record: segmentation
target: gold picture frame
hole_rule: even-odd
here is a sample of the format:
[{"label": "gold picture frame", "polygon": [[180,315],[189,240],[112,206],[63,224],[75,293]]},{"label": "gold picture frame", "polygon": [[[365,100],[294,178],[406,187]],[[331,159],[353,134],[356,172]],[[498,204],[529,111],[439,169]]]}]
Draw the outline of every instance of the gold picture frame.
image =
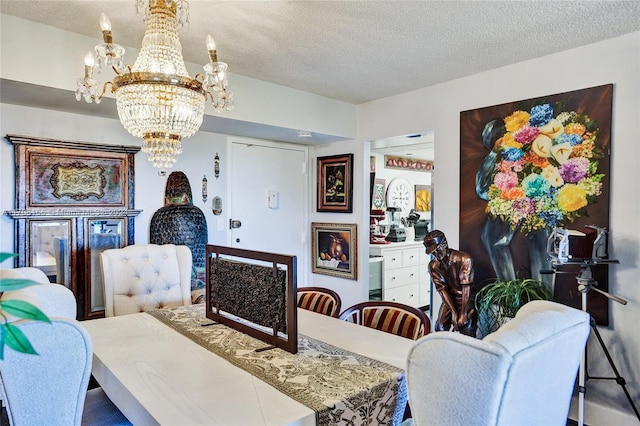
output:
[{"label": "gold picture frame", "polygon": [[357,224],[319,223],[314,222],[311,224],[312,268],[312,273],[322,274],[350,279],[357,280]]}]

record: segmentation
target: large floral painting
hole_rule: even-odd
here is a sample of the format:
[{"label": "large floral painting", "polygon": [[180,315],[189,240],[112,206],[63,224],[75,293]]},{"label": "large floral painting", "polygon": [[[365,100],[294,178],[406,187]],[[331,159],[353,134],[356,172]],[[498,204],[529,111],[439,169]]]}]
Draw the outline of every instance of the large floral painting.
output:
[{"label": "large floral painting", "polygon": [[[461,130],[460,249],[472,255],[475,265],[475,281],[480,284],[490,278],[511,279],[516,277],[531,277],[545,281],[555,288],[555,300],[580,308],[580,295],[577,289],[576,275],[580,265],[565,265],[558,269],[569,273],[547,274],[551,267],[547,244],[548,238],[554,227],[576,229],[589,225],[608,228],[609,186],[609,163],[611,131],[611,112],[613,84],[462,112],[460,119]],[[607,298],[590,291],[589,298],[590,311],[600,324],[607,324]],[[599,266],[592,269],[601,289],[607,290],[607,266]]]}]

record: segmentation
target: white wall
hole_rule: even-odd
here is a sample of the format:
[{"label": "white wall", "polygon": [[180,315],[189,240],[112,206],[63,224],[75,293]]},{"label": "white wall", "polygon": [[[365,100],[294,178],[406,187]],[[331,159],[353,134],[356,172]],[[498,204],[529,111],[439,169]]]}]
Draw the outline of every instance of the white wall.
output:
[{"label": "white wall", "polygon": [[[309,285],[325,287],[335,290],[341,295],[343,309],[361,301],[368,300],[369,280],[368,246],[369,238],[368,216],[369,208],[369,192],[368,187],[369,177],[369,143],[364,144],[356,141],[346,141],[328,145],[312,147],[310,154],[310,160],[313,164],[312,173],[313,178],[310,190],[313,195],[310,218],[312,222],[357,224],[357,249],[358,253],[357,280],[338,278],[320,274],[314,274],[310,272]],[[315,185],[317,184],[317,157],[345,154],[354,153],[353,168],[353,208],[352,213],[336,213],[316,212],[317,202]],[[359,177],[367,175],[366,180]],[[362,221],[365,216],[367,221]]]},{"label": "white wall", "polygon": [[[358,117],[358,136],[360,140],[370,140],[427,129],[435,131],[435,163],[434,226],[445,232],[452,247],[459,245],[459,159],[460,147],[459,116],[461,111],[612,83],[614,87],[611,167],[610,234],[610,256],[620,260],[620,265],[610,267],[609,291],[629,301],[626,306],[610,302],[611,328],[599,328],[636,404],[640,403],[640,334],[636,329],[640,321],[640,170],[640,46],[640,31],[621,37],[498,69],[457,80],[360,105]],[[620,386],[611,381],[588,381],[586,424],[603,424],[602,419],[609,424],[638,424]],[[609,366],[594,339],[589,342],[589,371],[591,376],[613,376]],[[618,411],[603,411],[597,404],[604,404]],[[441,300],[435,295],[434,304]]]}]

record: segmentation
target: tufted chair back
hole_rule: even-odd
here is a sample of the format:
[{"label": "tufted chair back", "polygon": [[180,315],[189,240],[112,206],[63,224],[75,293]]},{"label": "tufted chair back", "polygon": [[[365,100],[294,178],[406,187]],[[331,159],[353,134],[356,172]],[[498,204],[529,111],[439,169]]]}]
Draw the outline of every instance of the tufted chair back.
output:
[{"label": "tufted chair back", "polygon": [[75,296],[70,289],[61,284],[54,283],[50,283],[45,273],[40,269],[33,267],[22,267],[11,269],[0,269],[0,278],[9,278],[28,279],[37,282],[38,284],[17,290],[4,292],[0,297],[4,301],[12,299],[24,300],[34,305],[44,312],[47,316],[58,316],[67,318],[76,319],[77,311],[77,304]]},{"label": "tufted chair back", "polygon": [[21,320],[12,324],[28,338],[39,355],[26,354],[6,348],[4,360],[0,361],[0,373],[2,390],[8,418],[8,423],[15,426],[26,425],[70,426],[101,425],[127,425],[131,424],[110,400],[101,388],[95,388],[87,391],[92,367],[92,345],[90,337],[81,324],[73,319],[58,317],[50,317],[50,323],[45,322]]},{"label": "tufted chair back", "polygon": [[113,316],[136,313],[148,310],[172,307],[191,304],[191,282],[192,260],[191,251],[187,246],[168,244],[163,245],[147,244],[145,245],[132,245],[122,248],[105,250],[101,255],[102,280],[104,289],[105,301],[105,316],[109,317]]},{"label": "tufted chair back", "polygon": [[59,226],[38,226],[36,229],[34,246],[38,247],[40,252],[51,256],[55,256],[55,245],[59,243],[60,239],[68,239],[66,227],[61,225]]},{"label": "tufted chair back", "polygon": [[449,331],[432,333],[419,340],[409,353],[406,372],[409,398],[414,425],[565,425],[566,423],[580,361],[589,333],[589,315],[582,311],[550,301],[531,301],[523,306],[514,318],[482,340]]}]

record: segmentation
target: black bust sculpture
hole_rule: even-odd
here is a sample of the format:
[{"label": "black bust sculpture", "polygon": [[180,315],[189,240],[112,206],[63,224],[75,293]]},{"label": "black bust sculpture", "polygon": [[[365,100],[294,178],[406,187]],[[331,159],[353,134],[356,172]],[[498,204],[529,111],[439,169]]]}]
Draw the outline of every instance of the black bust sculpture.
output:
[{"label": "black bust sculpture", "polygon": [[172,172],[167,179],[164,205],[153,214],[150,224],[150,244],[165,244],[186,245],[192,251],[193,266],[191,290],[193,303],[200,303],[204,297],[205,253],[208,233],[206,219],[202,210],[193,205],[191,187],[188,179],[183,172]]}]

